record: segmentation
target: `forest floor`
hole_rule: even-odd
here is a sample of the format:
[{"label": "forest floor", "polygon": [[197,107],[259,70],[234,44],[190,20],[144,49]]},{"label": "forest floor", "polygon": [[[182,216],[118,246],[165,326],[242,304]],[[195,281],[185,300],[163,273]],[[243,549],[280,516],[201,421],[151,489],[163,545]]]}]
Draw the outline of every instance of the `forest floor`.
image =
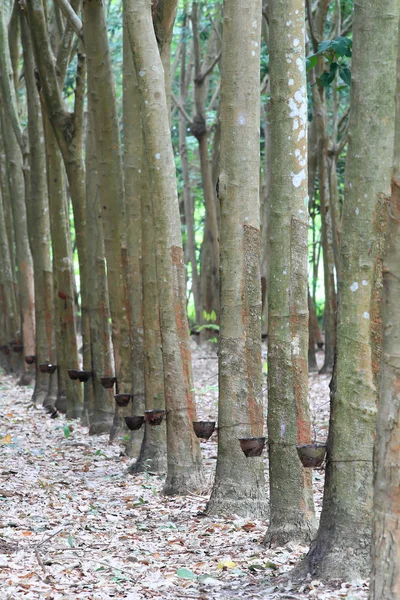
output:
[{"label": "forest floor", "polygon": [[[202,445],[204,461],[210,483],[207,495],[169,498],[161,495],[163,477],[147,474],[131,476],[126,471],[132,460],[123,455],[121,446],[108,444],[107,436],[89,437],[87,428],[73,422],[68,440],[64,434],[65,418],[52,419],[30,403],[32,389],[17,387],[12,377],[2,376],[0,382],[0,600],[39,599],[50,600],[69,599],[102,600],[113,598],[139,600],[152,598],[214,600],[243,598],[254,599],[367,599],[367,581],[343,583],[334,588],[310,579],[298,585],[291,581],[290,571],[308,549],[293,544],[271,550],[261,544],[269,522],[238,518],[211,518],[203,516],[215,469],[217,448],[215,438]],[[217,361],[215,353],[208,349],[195,347],[193,355],[195,382],[199,418],[217,418]],[[314,429],[317,439],[324,439],[327,433],[329,404],[328,392],[329,376],[310,374],[309,385]],[[314,497],[317,510],[321,508],[323,471],[314,471]]]}]

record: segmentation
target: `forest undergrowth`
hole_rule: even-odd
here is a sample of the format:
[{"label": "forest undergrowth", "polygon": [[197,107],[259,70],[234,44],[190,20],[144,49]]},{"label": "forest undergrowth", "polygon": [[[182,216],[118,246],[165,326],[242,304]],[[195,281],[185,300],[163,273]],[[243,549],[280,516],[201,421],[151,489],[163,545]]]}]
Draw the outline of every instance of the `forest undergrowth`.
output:
[{"label": "forest undergrowth", "polygon": [[[291,544],[281,548],[269,549],[262,545],[268,522],[234,517],[210,518],[204,513],[210,492],[217,454],[216,434],[201,447],[209,485],[204,494],[181,497],[163,497],[161,493],[164,476],[148,473],[133,476],[126,473],[133,460],[124,455],[123,446],[108,444],[108,435],[89,437],[87,429],[62,417],[53,419],[30,403],[32,389],[19,387],[13,378],[2,375],[0,382],[0,591],[1,599],[70,599],[101,600],[111,598],[138,600],[153,598],[214,600],[228,598],[280,599],[333,598],[367,599],[367,581],[338,582],[337,586],[328,587],[317,581],[292,582],[289,573],[308,548]],[[193,353],[194,376],[199,419],[217,418],[217,358],[215,352],[195,346]],[[329,375],[309,374],[309,394],[312,411],[312,435],[319,440],[326,439],[329,413]],[[322,500],[323,471],[314,471],[314,500],[319,514]],[[265,455],[266,476],[268,466]]]}]

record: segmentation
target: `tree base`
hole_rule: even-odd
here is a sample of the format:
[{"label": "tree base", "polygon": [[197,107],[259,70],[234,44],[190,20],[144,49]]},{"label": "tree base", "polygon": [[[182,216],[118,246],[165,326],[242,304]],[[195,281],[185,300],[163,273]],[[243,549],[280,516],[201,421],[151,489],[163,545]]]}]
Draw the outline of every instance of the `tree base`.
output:
[{"label": "tree base", "polygon": [[112,424],[108,421],[97,420],[89,425],[89,434],[90,436],[99,435],[109,434],[112,426]]},{"label": "tree base", "polygon": [[46,388],[42,389],[38,388],[38,390],[36,387],[32,396],[32,401],[38,409],[46,405],[51,404],[51,402],[49,402],[49,396],[48,389]]},{"label": "tree base", "polygon": [[57,398],[55,403],[55,407],[58,411],[58,412],[62,414],[66,414],[67,410],[67,398],[65,392],[60,392],[62,393],[58,393]]},{"label": "tree base", "polygon": [[20,386],[27,386],[31,385],[33,381],[33,377],[31,373],[23,373],[19,379],[17,385]]},{"label": "tree base", "polygon": [[294,543],[308,545],[310,544],[316,533],[316,524],[315,522],[303,520],[296,523],[288,523],[283,521],[282,524],[276,525],[270,525],[264,538],[263,544],[271,548],[284,546],[289,543]]},{"label": "tree base", "polygon": [[308,554],[292,572],[294,579],[304,579],[309,573],[314,578],[324,581],[340,580],[343,581],[351,581],[368,578],[370,574],[371,563],[370,546],[371,540],[367,535],[358,547],[342,547],[337,544],[331,539],[327,540],[325,544],[323,539],[319,540],[317,539],[312,543]]},{"label": "tree base", "polygon": [[166,472],[167,466],[166,454],[158,452],[157,448],[153,455],[149,452],[141,452],[136,462],[129,468],[129,472],[132,474],[150,472],[158,473],[162,472]]},{"label": "tree base", "polygon": [[217,484],[215,482],[212,494],[206,508],[206,512],[210,515],[236,515],[240,517],[257,519],[268,518],[269,512],[268,504],[265,495],[265,491],[263,487],[255,486],[251,488],[246,487],[241,489],[239,481],[235,483],[231,482],[227,485]]},{"label": "tree base", "polygon": [[198,494],[204,492],[205,484],[204,474],[201,465],[194,465],[185,468],[181,467],[175,468],[173,473],[169,472],[166,479],[162,493],[165,495],[186,495],[190,493],[196,493]]},{"label": "tree base", "polygon": [[126,445],[125,452],[127,456],[131,458],[135,458],[139,456],[143,438],[143,430],[140,430],[131,432],[130,438]]}]

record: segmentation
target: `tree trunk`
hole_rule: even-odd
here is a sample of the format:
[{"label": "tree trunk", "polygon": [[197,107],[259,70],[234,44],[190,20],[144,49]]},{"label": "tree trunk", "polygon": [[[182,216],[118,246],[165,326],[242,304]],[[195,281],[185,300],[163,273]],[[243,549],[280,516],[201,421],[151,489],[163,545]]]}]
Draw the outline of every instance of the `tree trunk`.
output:
[{"label": "tree trunk", "polygon": [[[99,0],[83,0],[83,28],[88,65],[88,93],[91,97],[96,143],[96,152],[98,163],[100,201],[102,209],[102,219],[104,234],[110,309],[112,320],[112,335],[114,350],[116,375],[118,380],[118,390],[122,393],[132,393],[132,381],[129,311],[126,276],[126,249],[124,232],[125,210],[122,158],[114,83],[103,2]],[[121,415],[116,408],[114,423],[110,436],[111,441],[116,439],[120,431],[126,428]]]},{"label": "tree trunk", "polygon": [[271,161],[271,218],[268,349],[268,421],[270,492],[270,523],[265,540],[266,545],[283,545],[289,542],[307,543],[312,539],[316,526],[313,507],[311,471],[303,469],[297,454],[296,445],[310,443],[310,426],[308,400],[308,370],[307,366],[308,322],[307,282],[308,277],[308,195],[307,156],[307,99],[305,65],[304,0],[271,0],[270,7],[271,146],[273,150]]},{"label": "tree trunk", "polygon": [[[136,294],[140,295],[140,306],[135,307],[136,313],[132,313],[132,330],[136,321],[136,332],[132,332],[132,339],[136,352],[140,352],[140,362],[136,366],[142,389],[142,397],[133,402],[132,415],[142,415],[144,410],[165,409],[159,311],[156,270],[154,224],[151,197],[151,185],[149,178],[142,129],[133,124],[141,123],[141,98],[126,26],[124,32],[124,59],[131,68],[124,89],[124,101],[128,110],[124,115],[124,123],[129,132],[129,148],[125,137],[125,184],[128,221],[131,229],[128,237],[135,241],[135,248],[131,245],[133,267],[136,273]],[[164,422],[158,427],[145,425],[144,435],[138,436],[138,432],[132,432],[138,439],[143,438],[137,460],[130,470],[131,472],[166,471],[166,427]],[[127,173],[129,167],[129,178]]]},{"label": "tree trunk", "polygon": [[[2,106],[1,113],[1,125],[7,165],[12,212],[15,237],[18,287],[18,298],[19,308],[22,319],[22,339],[24,347],[22,358],[23,362],[23,355],[34,355],[36,351],[35,344],[34,293],[33,274],[33,265],[29,242],[27,226],[27,217],[25,199],[25,188],[23,168],[23,158],[10,121],[6,116]],[[25,371],[24,363],[20,362],[21,374]],[[31,383],[30,377],[23,383]]]},{"label": "tree trunk", "polygon": [[30,183],[30,195],[27,201],[28,230],[34,267],[35,310],[36,334],[36,376],[33,400],[38,406],[48,404],[49,386],[49,379],[47,374],[40,372],[38,365],[50,361],[54,329],[53,286],[48,193],[46,175],[46,162],[43,127],[39,96],[36,87],[34,68],[33,51],[28,24],[21,12],[21,36],[22,40],[28,117]]},{"label": "tree trunk", "polygon": [[112,427],[115,403],[112,390],[103,388],[100,382],[100,377],[111,377],[113,373],[113,355],[110,332],[110,316],[104,242],[99,190],[97,157],[91,106],[89,97],[88,110],[88,123],[86,145],[86,196],[87,240],[88,308],[90,329],[91,351],[91,365],[92,377],[89,381],[92,386],[92,390],[89,397],[88,415],[90,435],[109,433]]},{"label": "tree trunk", "polygon": [[1,287],[2,321],[1,338],[3,365],[7,372],[12,371],[9,342],[12,340],[18,340],[18,336],[20,335],[19,326],[20,319],[15,292],[10,254],[8,243],[2,198],[0,193],[0,283]]},{"label": "tree trunk", "polygon": [[63,163],[62,159],[43,101],[41,101],[46,147],[50,221],[53,257],[54,297],[56,320],[56,330],[58,391],[56,407],[61,412],[66,412],[68,418],[78,418],[82,415],[83,402],[80,382],[69,380],[67,370],[73,368],[78,370],[79,366],[74,307],[73,278],[72,256]]},{"label": "tree trunk", "polygon": [[396,114],[394,157],[394,168],[391,199],[388,208],[388,220],[385,255],[383,265],[383,302],[382,306],[383,356],[380,384],[376,434],[374,454],[374,481],[372,563],[370,591],[370,600],[397,600],[400,596],[400,575],[399,570],[400,536],[398,513],[400,502],[400,459],[398,450],[400,442],[400,263],[400,46],[399,44],[397,63]]},{"label": "tree trunk", "polygon": [[174,161],[170,133],[164,75],[153,27],[150,0],[128,0],[126,4],[126,19],[141,96],[143,127],[149,173],[152,184],[153,212],[156,238],[156,263],[160,313],[167,423],[168,470],[164,494],[183,494],[197,490],[203,486],[203,474],[201,464],[200,444],[194,433],[191,422],[196,419],[196,413],[193,389],[189,332],[186,311],[185,277]]},{"label": "tree trunk", "polygon": [[194,96],[196,113],[191,124],[191,132],[198,140],[202,184],[206,214],[204,226],[203,245],[202,252],[207,255],[207,261],[202,267],[202,283],[203,291],[201,295],[202,303],[202,322],[210,320],[210,316],[214,311],[216,317],[211,320],[219,322],[219,242],[218,223],[215,193],[215,188],[213,184],[211,164],[209,159],[208,148],[209,134],[206,121],[206,102],[210,84],[211,69],[218,55],[220,34],[215,28],[211,32],[203,61],[201,61],[200,50],[200,34],[199,27],[200,11],[198,2],[193,2],[191,19],[192,19],[195,72],[194,85]]},{"label": "tree trunk", "polygon": [[331,413],[323,506],[318,534],[312,544],[304,565],[313,577],[350,580],[367,577],[370,565],[371,517],[372,507],[372,463],[377,393],[374,382],[375,350],[372,335],[380,321],[379,306],[376,300],[381,284],[375,281],[375,270],[380,258],[377,254],[380,241],[376,231],[378,224],[376,220],[379,203],[390,194],[391,169],[393,154],[393,137],[396,46],[392,40],[397,39],[398,13],[398,0],[382,1],[365,0],[355,5],[354,18],[350,124],[341,251],[341,266],[342,278],[340,284],[337,335],[337,354],[331,396]]},{"label": "tree trunk", "polygon": [[[144,151],[142,139],[141,123],[140,106],[140,96],[137,84],[137,79],[128,37],[127,29],[124,25],[123,40],[123,113],[124,135],[124,171],[125,197],[127,224],[127,280],[129,292],[131,335],[132,401],[125,414],[142,415],[145,408],[145,390],[143,348],[143,304],[141,267],[142,247],[142,221],[141,210],[142,176],[141,171]],[[143,429],[131,432],[127,451],[129,456],[138,457],[143,439]]]},{"label": "tree trunk", "polygon": [[[201,324],[201,308],[200,281],[197,267],[193,204],[191,196],[191,192],[189,166],[186,138],[187,122],[184,116],[180,111],[179,116],[179,151],[181,160],[181,164],[183,183],[183,189],[182,191],[187,238],[186,243],[186,253],[191,266],[191,277],[192,285],[191,287],[195,309],[196,319],[196,324]],[[187,80],[187,69],[186,65],[187,59],[187,6],[185,3],[182,25],[181,56],[180,75],[179,81],[180,87],[180,95],[179,100],[182,106],[185,107],[188,93]]]},{"label": "tree trunk", "polygon": [[319,170],[320,205],[321,219],[321,239],[323,255],[324,288],[325,294],[324,317],[325,346],[324,363],[319,373],[324,373],[331,372],[333,368],[336,343],[336,300],[335,277],[334,273],[335,265],[333,247],[332,224],[332,220],[329,197],[329,190],[326,158],[323,143],[321,138],[319,146],[318,162]]},{"label": "tree trunk", "polygon": [[266,512],[264,469],[262,457],[247,459],[241,450],[238,438],[249,436],[261,436],[263,432],[263,414],[261,346],[260,224],[259,193],[259,131],[260,111],[259,63],[261,32],[261,0],[251,0],[244,11],[240,0],[225,2],[221,75],[221,167],[219,179],[220,216],[221,314],[219,357],[219,437],[216,476],[207,511],[212,514],[228,513],[255,518],[264,516]]}]

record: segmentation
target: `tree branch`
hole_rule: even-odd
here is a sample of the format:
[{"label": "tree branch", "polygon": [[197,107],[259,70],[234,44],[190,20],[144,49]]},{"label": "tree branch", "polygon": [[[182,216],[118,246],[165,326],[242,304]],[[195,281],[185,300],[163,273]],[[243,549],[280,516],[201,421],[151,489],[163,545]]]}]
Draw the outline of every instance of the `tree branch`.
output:
[{"label": "tree branch", "polygon": [[193,121],[179,101],[172,91],[171,95],[173,102],[178,109],[190,125],[192,125]]},{"label": "tree branch", "polygon": [[314,25],[311,8],[310,5],[310,0],[306,0],[307,18],[309,26],[311,40],[312,42],[314,54],[318,51],[318,43],[319,43],[314,31]]},{"label": "tree branch", "polygon": [[55,1],[61,10],[75,32],[82,41],[83,39],[82,22],[72,7],[68,0],[55,0]]},{"label": "tree branch", "polygon": [[198,77],[195,78],[195,82],[198,83],[202,83],[205,79],[207,76],[211,74],[214,68],[219,61],[221,57],[221,51],[220,51],[213,61],[205,71],[200,73]]}]

